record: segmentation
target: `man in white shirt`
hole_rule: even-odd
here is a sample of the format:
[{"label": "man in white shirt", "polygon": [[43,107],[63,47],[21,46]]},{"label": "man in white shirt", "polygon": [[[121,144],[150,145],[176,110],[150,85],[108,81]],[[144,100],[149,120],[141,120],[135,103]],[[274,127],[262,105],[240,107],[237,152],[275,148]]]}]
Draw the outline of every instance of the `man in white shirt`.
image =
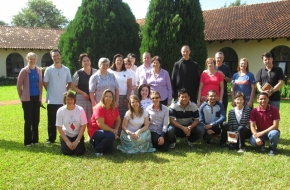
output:
[{"label": "man in white shirt", "polygon": [[143,63],[142,65],[137,68],[136,73],[136,78],[138,86],[140,85],[140,80],[141,82],[144,77],[147,71],[148,71],[152,68],[151,63],[151,54],[148,52],[144,52],[142,57]]}]

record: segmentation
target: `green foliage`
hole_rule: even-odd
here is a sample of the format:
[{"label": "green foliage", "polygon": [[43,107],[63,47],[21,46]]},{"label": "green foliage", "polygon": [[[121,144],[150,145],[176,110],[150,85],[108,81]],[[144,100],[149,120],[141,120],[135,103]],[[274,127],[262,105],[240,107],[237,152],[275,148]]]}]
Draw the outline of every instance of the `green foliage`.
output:
[{"label": "green foliage", "polygon": [[0,77],[0,86],[9,85],[16,85],[17,81],[17,78],[10,78]]},{"label": "green foliage", "polygon": [[1,20],[0,21],[0,25],[5,26],[9,25],[5,22]]},{"label": "green foliage", "polygon": [[62,15],[62,11],[58,9],[57,9],[55,5],[53,5],[52,1],[46,0],[29,0],[27,4],[27,7],[23,8],[22,11],[12,17],[12,25],[17,26],[33,27],[52,28],[63,28],[69,21],[66,17]]},{"label": "green foliage", "polygon": [[281,97],[286,98],[290,98],[290,85],[288,85],[284,84],[280,90],[280,93]]},{"label": "green foliage", "polygon": [[97,67],[98,59],[105,56],[111,60],[115,54],[120,53],[124,56],[131,52],[136,53],[140,45],[140,41],[138,34],[139,29],[136,20],[129,7],[128,4],[118,0],[83,0],[81,5],[78,10],[74,19],[69,24],[66,31],[61,35],[58,46],[62,53],[62,62],[70,68],[72,73],[81,67],[77,62],[79,55],[84,52],[89,53],[93,67]]},{"label": "green foliage", "polygon": [[241,4],[241,0],[236,0],[233,2],[231,2],[228,6],[226,2],[222,8],[230,7],[237,6],[242,6],[246,5],[246,2],[242,3]]},{"label": "green foliage", "polygon": [[152,56],[154,55],[158,55],[162,57],[164,63],[162,67],[171,72],[174,64],[181,57],[180,53],[182,45],[189,45],[191,49],[191,57],[200,64],[203,64],[207,57],[206,43],[204,39],[204,22],[200,5],[199,0],[178,0],[180,1],[172,0],[150,0],[149,10],[146,16],[146,22],[144,27],[140,51],[141,54],[146,51],[150,52]]}]

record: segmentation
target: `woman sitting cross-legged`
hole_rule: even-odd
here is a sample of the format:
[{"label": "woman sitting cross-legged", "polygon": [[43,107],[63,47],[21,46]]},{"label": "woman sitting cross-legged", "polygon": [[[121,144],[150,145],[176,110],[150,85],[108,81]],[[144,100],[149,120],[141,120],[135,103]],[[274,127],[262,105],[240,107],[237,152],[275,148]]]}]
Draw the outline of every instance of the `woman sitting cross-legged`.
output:
[{"label": "woman sitting cross-legged", "polygon": [[151,134],[149,130],[148,131],[149,123],[148,111],[142,109],[141,107],[139,98],[135,95],[131,95],[130,97],[128,106],[129,110],[126,112],[122,125],[123,130],[122,130],[120,138],[121,142],[122,145],[117,146],[117,149],[121,150],[124,153],[132,154],[136,153],[153,152],[155,151],[155,148],[153,148],[151,140]]},{"label": "woman sitting cross-legged", "polygon": [[229,111],[228,117],[229,131],[236,132],[238,132],[238,138],[237,143],[232,143],[230,142],[229,148],[232,149],[239,149],[238,152],[242,154],[245,150],[245,139],[250,138],[252,134],[250,128],[250,123],[249,121],[251,109],[247,106],[245,104],[245,97],[243,93],[241,92],[237,92],[234,97],[234,102],[236,106]]},{"label": "woman sitting cross-legged", "polygon": [[105,153],[113,153],[113,146],[114,140],[118,138],[118,129],[120,125],[121,121],[118,109],[115,102],[115,95],[111,90],[107,89],[102,93],[102,97],[100,102],[94,107],[92,117],[88,129],[88,133],[90,137],[90,142],[95,152],[95,156],[101,156]]},{"label": "woman sitting cross-legged", "polygon": [[76,154],[78,156],[82,155],[85,151],[84,138],[83,136],[85,128],[86,128],[87,120],[85,112],[83,108],[77,105],[75,105],[76,99],[76,97],[74,93],[70,91],[64,93],[64,96],[63,101],[65,105],[59,108],[57,112],[56,119],[56,125],[58,130],[60,134],[61,149],[63,153],[63,154],[68,155]]}]

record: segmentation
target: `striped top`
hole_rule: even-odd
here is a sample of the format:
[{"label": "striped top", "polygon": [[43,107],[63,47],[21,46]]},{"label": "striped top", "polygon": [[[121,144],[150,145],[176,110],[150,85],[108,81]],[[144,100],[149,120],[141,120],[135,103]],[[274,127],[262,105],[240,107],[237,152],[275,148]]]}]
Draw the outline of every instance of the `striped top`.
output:
[{"label": "striped top", "polygon": [[229,111],[228,118],[229,130],[232,131],[238,131],[238,127],[241,126],[247,126],[245,127],[250,128],[250,122],[249,122],[251,110],[249,107],[245,106],[244,106],[242,114],[240,121],[241,122],[238,122],[235,114],[235,108],[233,108]]}]

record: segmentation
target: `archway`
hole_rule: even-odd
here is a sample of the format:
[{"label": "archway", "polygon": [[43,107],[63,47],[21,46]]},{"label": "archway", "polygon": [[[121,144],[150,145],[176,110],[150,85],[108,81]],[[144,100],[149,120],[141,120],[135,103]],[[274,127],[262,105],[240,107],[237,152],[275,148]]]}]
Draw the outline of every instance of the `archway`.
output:
[{"label": "archway", "polygon": [[47,67],[53,64],[53,60],[51,58],[50,53],[45,53],[47,54],[44,54],[41,60],[41,66],[43,67]]},{"label": "archway", "polygon": [[281,67],[285,75],[285,83],[288,83],[289,85],[290,73],[290,48],[282,45],[283,46],[278,46],[272,49],[271,52],[273,56],[273,64],[277,66]]},{"label": "archway", "polygon": [[17,77],[20,71],[24,66],[24,60],[22,56],[18,53],[12,53],[8,55],[6,59],[6,73],[7,77]]},{"label": "archway", "polygon": [[236,73],[237,71],[238,61],[238,57],[236,51],[230,47],[225,47],[220,50],[220,51],[224,53],[224,63],[228,65],[230,68],[232,74]]}]

